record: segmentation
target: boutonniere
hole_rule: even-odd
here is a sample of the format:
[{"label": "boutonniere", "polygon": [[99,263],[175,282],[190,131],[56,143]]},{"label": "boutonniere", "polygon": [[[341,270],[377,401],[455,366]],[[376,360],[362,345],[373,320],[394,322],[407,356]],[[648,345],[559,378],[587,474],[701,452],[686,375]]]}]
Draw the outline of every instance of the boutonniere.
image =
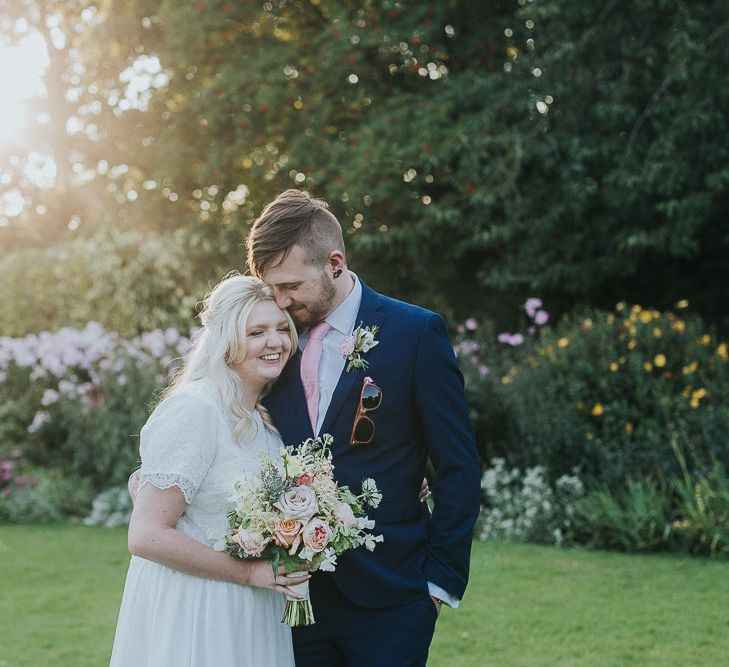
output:
[{"label": "boutonniere", "polygon": [[364,327],[360,324],[351,335],[345,338],[340,345],[340,351],[347,361],[346,371],[349,372],[354,368],[365,369],[370,365],[361,356],[380,343],[374,338],[379,330],[377,326],[372,326]]}]

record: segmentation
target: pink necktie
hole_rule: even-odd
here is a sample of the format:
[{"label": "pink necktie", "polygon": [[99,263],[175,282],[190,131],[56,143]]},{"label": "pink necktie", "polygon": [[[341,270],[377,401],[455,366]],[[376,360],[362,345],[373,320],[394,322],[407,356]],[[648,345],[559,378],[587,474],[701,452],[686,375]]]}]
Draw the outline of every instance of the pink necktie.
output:
[{"label": "pink necktie", "polygon": [[332,327],[327,322],[323,322],[311,328],[308,333],[308,338],[302,355],[300,372],[313,432],[316,437],[317,428],[319,400],[319,383],[318,370],[323,348],[323,340]]}]

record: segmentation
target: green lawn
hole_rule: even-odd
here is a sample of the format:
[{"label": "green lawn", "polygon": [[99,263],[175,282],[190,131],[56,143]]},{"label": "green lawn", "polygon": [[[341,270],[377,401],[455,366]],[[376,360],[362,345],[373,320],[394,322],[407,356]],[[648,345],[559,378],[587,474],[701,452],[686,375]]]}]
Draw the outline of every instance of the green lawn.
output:
[{"label": "green lawn", "polygon": [[[502,543],[478,543],[474,550],[471,585],[460,611],[444,610],[438,625],[429,664],[474,666],[495,665],[726,665],[729,654],[729,563],[673,557],[630,556]],[[62,525],[48,527],[0,527],[0,667],[13,667],[42,665],[80,667],[107,664],[128,559],[124,531]]]}]

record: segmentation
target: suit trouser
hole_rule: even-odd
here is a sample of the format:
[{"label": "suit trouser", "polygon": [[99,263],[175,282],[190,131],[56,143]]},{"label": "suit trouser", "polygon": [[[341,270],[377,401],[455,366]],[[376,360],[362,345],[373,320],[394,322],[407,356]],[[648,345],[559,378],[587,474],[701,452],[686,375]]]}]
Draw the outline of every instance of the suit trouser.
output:
[{"label": "suit trouser", "polygon": [[293,635],[296,667],[420,667],[426,664],[430,644],[433,636],[437,614],[435,606],[427,591],[415,601],[399,606],[380,609],[369,609],[355,604],[342,594],[327,574],[313,576],[310,585],[311,599],[316,621],[315,625],[293,628]]}]

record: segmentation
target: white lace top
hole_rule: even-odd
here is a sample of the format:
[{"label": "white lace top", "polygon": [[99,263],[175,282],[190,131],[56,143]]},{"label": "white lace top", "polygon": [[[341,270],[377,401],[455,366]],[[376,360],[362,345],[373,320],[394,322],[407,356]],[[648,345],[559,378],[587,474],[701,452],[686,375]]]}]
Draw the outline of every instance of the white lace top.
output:
[{"label": "white lace top", "polygon": [[282,444],[280,438],[266,429],[258,412],[253,413],[258,430],[252,441],[238,442],[233,431],[233,424],[224,408],[218,391],[210,381],[205,379],[192,382],[161,402],[155,409],[142,429],[140,449],[142,462],[139,489],[148,484],[164,489],[177,486],[183,494],[188,505],[176,528],[198,541],[211,546],[228,528],[226,517],[228,498],[234,483],[244,472],[256,474],[260,467],[259,451],[264,451],[276,458]]}]

